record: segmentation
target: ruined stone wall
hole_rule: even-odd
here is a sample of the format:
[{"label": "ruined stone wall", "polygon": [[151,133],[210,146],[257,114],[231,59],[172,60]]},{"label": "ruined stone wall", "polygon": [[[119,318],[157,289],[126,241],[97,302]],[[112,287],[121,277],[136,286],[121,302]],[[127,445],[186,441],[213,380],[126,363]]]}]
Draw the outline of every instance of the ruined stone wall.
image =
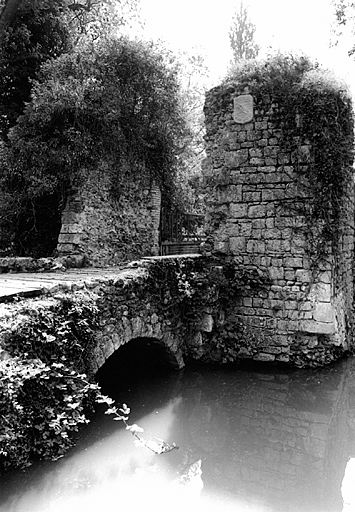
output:
[{"label": "ruined stone wall", "polygon": [[86,255],[90,263],[95,266],[110,265],[144,256],[156,255],[159,251],[159,232],[161,191],[155,182],[143,176],[131,177],[121,183],[116,191],[116,195],[112,194],[112,179],[105,164],[95,171],[90,172],[82,186],[69,197],[62,215],[62,225],[58,243],[57,250],[60,255],[77,253]]},{"label": "ruined stone wall", "polygon": [[304,213],[315,198],[306,178],[308,167],[315,157],[311,143],[300,133],[285,150],[282,124],[273,122],[277,116],[282,119],[283,112],[270,95],[253,94],[253,87],[246,88],[236,83],[215,88],[207,93],[205,106],[207,158],[203,164],[207,196],[206,229],[215,251],[223,255],[230,255],[246,270],[255,269],[270,282],[262,290],[246,286],[230,313],[258,343],[240,351],[240,356],[262,361],[278,361],[298,364],[327,363],[350,348],[352,340],[353,257],[354,247],[354,193],[352,169],[348,170],[337,241],[333,246],[325,247],[323,260],[315,263],[311,246],[321,228],[316,222],[310,227]]}]

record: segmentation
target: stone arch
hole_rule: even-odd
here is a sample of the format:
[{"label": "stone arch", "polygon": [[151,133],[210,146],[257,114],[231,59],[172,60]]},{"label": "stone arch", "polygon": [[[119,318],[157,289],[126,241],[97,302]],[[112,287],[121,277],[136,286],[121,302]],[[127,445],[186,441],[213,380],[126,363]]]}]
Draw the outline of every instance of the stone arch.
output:
[{"label": "stone arch", "polygon": [[97,344],[93,352],[93,361],[91,362],[95,373],[103,366],[110,356],[120,348],[135,339],[144,339],[161,346],[166,350],[166,356],[172,368],[180,369],[185,366],[179,337],[170,330],[164,321],[160,321],[156,314],[144,319],[139,316],[131,318],[124,316],[120,320],[111,319],[107,322],[101,323],[101,330],[97,335]]}]

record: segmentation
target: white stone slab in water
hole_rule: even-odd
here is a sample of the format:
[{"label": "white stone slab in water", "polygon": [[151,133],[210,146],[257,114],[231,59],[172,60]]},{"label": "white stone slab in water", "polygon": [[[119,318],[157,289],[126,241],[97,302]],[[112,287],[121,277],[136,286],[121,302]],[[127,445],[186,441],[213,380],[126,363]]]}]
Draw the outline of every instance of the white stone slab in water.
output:
[{"label": "white stone slab in water", "polygon": [[233,118],[236,123],[243,124],[250,122],[253,118],[253,97],[249,94],[243,94],[245,95],[240,95],[234,98],[234,105]]}]

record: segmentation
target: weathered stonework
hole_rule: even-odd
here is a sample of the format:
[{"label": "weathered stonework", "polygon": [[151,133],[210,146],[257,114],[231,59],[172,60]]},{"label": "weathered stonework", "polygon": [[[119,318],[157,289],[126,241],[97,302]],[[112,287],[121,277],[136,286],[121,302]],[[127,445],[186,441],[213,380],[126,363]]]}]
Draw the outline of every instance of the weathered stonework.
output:
[{"label": "weathered stonework", "polygon": [[[4,347],[8,338],[29,322],[40,311],[51,311],[51,316],[65,298],[82,301],[97,312],[97,326],[94,332],[94,344],[85,364],[90,373],[96,373],[113,353],[131,340],[140,339],[150,340],[164,347],[171,366],[180,369],[185,365],[185,358],[196,352],[196,342],[202,356],[209,351],[208,343],[202,346],[202,332],[210,332],[213,327],[213,319],[204,303],[197,307],[197,316],[202,322],[194,321],[192,326],[187,327],[183,302],[186,295],[183,289],[178,298],[173,291],[178,289],[182,268],[194,273],[200,257],[175,256],[150,258],[128,264],[126,268],[108,272],[86,271],[82,279],[78,279],[81,274],[70,275],[61,283],[51,290],[43,291],[44,297],[22,299],[17,302],[0,304],[0,360],[9,357]],[[158,268],[166,277],[166,283],[154,278],[154,272]],[[185,279],[181,283],[186,284]]]},{"label": "weathered stonework", "polygon": [[76,254],[85,254],[92,265],[97,266],[112,265],[139,257],[159,254],[159,232],[161,193],[159,188],[155,182],[141,175],[121,182],[118,195],[112,194],[112,179],[108,168],[102,163],[102,168],[90,172],[79,189],[69,195],[66,206],[62,214],[62,225],[59,237],[57,249],[59,255]]},{"label": "weathered stonework", "polygon": [[[301,180],[297,170],[299,165],[305,170],[313,158],[312,147],[306,138],[299,137],[293,141],[293,149],[286,150],[282,142],[284,132],[271,120],[274,113],[283,114],[270,96],[255,95],[252,120],[245,124],[235,113],[235,100],[246,94],[245,86],[241,87],[237,83],[215,88],[207,93],[205,106],[206,126],[206,158],[204,169],[207,197],[207,236],[218,253],[231,256],[246,270],[255,269],[271,281],[264,290],[247,288],[233,306],[231,314],[253,334],[260,342],[257,352],[243,348],[240,352],[240,357],[263,361],[291,362],[297,364],[327,363],[351,348],[353,332],[353,276],[352,265],[354,250],[354,188],[351,168],[347,170],[347,186],[343,199],[337,244],[325,250],[326,258],[314,267],[309,242],[310,229],[302,212],[315,198],[305,179]],[[320,227],[315,223],[311,230],[316,235]],[[253,95],[252,85],[247,95]]]}]

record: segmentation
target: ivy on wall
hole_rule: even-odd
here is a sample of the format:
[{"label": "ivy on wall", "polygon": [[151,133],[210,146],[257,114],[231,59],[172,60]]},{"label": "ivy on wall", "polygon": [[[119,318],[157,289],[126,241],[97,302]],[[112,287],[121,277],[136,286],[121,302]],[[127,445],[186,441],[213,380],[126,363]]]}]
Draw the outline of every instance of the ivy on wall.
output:
[{"label": "ivy on wall", "polygon": [[[292,164],[297,171],[300,202],[289,206],[306,219],[306,232],[312,262],[315,263],[326,255],[329,244],[336,244],[339,233],[339,220],[342,214],[342,202],[353,173],[354,121],[351,96],[345,84],[336,79],[330,71],[321,69],[318,63],[311,62],[308,58],[289,55],[278,55],[266,61],[249,61],[234,68],[225,80],[223,88],[228,94],[221,93],[219,100],[222,108],[229,101],[228,84],[233,88],[233,84],[238,83],[240,90],[247,89],[253,95],[256,105],[261,103],[269,105],[268,118],[281,133],[280,150],[291,154]],[[307,191],[312,200],[304,201]]]},{"label": "ivy on wall", "polygon": [[78,297],[40,306],[36,301],[21,305],[15,309],[13,318],[6,321],[7,329],[0,347],[0,470],[16,467],[22,468],[30,465],[37,459],[55,459],[63,455],[73,443],[74,438],[81,425],[88,423],[88,414],[91,404],[97,393],[97,386],[92,381],[92,372],[90,368],[91,352],[94,345],[93,331],[96,327],[97,309],[92,301]]},{"label": "ivy on wall", "polygon": [[[177,156],[185,145],[189,132],[181,107],[181,98],[178,69],[169,63],[154,44],[113,38],[98,42],[94,47],[86,45],[48,62],[42,67],[38,80],[33,82],[31,100],[9,133],[7,143],[0,143],[0,193],[6,200],[0,202],[0,251],[12,245],[12,250],[16,255],[49,256],[55,249],[60,228],[60,216],[69,191],[80,186],[92,169],[98,169],[109,174],[112,196],[116,198],[122,193],[122,186],[131,181],[138,181],[143,178],[154,179],[160,186],[165,204],[176,199]],[[104,171],[101,165],[104,161],[107,165]]]}]

